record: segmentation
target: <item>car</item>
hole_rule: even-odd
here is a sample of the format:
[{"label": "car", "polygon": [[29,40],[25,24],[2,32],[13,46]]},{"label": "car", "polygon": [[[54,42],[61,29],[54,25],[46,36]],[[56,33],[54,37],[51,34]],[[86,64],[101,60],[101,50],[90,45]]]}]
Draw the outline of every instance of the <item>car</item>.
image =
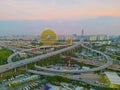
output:
[{"label": "car", "polygon": [[8,81],[6,80],[6,79],[2,81],[4,82]]},{"label": "car", "polygon": [[28,89],[32,89],[28,86],[27,87]]},{"label": "car", "polygon": [[25,90],[29,90],[26,86],[25,89]]}]

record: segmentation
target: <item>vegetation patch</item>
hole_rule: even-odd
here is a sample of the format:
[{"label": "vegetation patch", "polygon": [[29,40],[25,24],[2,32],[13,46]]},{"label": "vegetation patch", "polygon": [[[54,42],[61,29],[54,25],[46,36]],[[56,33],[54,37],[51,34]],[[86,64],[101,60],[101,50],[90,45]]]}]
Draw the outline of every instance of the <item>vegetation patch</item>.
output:
[{"label": "vegetation patch", "polygon": [[7,59],[12,53],[13,55],[13,51],[6,49],[1,49],[0,52],[0,65],[6,64],[7,63]]}]

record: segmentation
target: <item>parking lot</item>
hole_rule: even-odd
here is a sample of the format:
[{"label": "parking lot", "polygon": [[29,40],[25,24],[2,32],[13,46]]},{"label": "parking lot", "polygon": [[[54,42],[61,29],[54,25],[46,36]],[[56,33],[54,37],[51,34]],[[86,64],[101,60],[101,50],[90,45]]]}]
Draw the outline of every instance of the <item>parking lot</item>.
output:
[{"label": "parking lot", "polygon": [[35,89],[38,90],[36,89],[41,88],[41,81],[39,80],[39,76],[37,75],[30,75],[20,74],[20,75],[13,77],[12,77],[8,79],[3,80],[0,86],[0,90],[28,90]]}]

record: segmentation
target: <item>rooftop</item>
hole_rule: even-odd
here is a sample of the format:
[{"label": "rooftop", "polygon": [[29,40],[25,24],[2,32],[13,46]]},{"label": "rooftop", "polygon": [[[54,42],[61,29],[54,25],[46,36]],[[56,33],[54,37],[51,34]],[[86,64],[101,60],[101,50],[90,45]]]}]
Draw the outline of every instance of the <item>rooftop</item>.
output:
[{"label": "rooftop", "polygon": [[118,73],[112,72],[105,72],[106,75],[109,79],[112,84],[116,84],[120,85],[120,77],[116,74]]}]

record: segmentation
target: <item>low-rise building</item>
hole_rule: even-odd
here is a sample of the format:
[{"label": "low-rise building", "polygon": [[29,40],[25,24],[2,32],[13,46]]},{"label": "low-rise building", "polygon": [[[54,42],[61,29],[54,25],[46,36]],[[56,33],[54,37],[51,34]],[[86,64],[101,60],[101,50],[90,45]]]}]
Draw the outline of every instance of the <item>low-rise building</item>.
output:
[{"label": "low-rise building", "polygon": [[105,77],[104,78],[106,82],[110,87],[115,88],[119,88],[119,90],[120,90],[120,77],[116,74],[118,73],[112,72],[105,72]]},{"label": "low-rise building", "polygon": [[108,52],[120,52],[120,48],[108,46],[106,48],[107,53]]},{"label": "low-rise building", "polygon": [[27,54],[23,52],[18,54],[20,55],[18,56],[23,57],[27,57]]}]

